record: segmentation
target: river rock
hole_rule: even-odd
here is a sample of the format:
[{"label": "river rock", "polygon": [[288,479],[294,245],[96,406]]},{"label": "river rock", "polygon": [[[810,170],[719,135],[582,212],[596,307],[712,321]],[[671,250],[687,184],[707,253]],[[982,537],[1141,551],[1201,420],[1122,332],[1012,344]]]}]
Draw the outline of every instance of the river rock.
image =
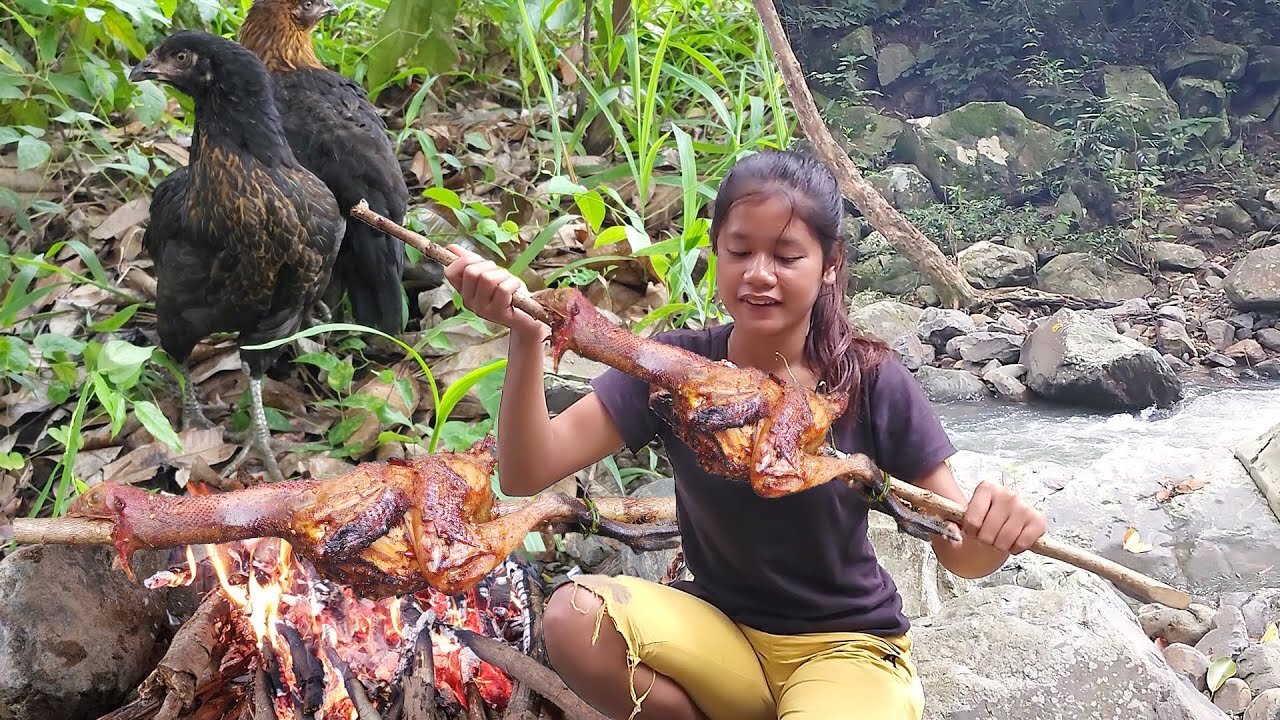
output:
[{"label": "river rock", "polygon": [[1027,251],[982,240],[958,252],[956,258],[967,279],[976,287],[989,288],[1028,285],[1033,280],[1036,267],[1036,257]]},{"label": "river rock", "polygon": [[548,408],[553,415],[562,412],[574,403],[591,392],[590,382],[610,368],[605,365],[568,352],[561,360],[558,372],[545,372],[544,377],[544,391]]},{"label": "river rock", "polygon": [[980,331],[953,338],[947,345],[948,355],[974,363],[985,363],[993,359],[1005,363],[1015,363],[1019,358],[1024,338],[1020,336],[996,332]]},{"label": "river rock", "polygon": [[1117,301],[1144,297],[1154,290],[1153,282],[1140,275],[1112,267],[1105,260],[1088,253],[1067,253],[1055,257],[1043,266],[1037,275],[1035,284],[1039,289],[1089,300]]},{"label": "river rock", "polygon": [[1280,352],[1280,328],[1263,328],[1255,333],[1254,339],[1265,349],[1275,352]]},{"label": "river rock", "polygon": [[1113,128],[1122,139],[1123,146],[1132,147],[1138,138],[1152,137],[1180,118],[1178,107],[1162,85],[1143,67],[1107,66],[1102,69],[1103,97],[1125,114],[1126,122]]},{"label": "river rock", "polygon": [[1022,335],[1024,336],[1030,332],[1028,325],[1020,318],[1009,312],[1004,312],[986,329],[996,332],[1002,332],[1014,335]]},{"label": "river rock", "polygon": [[1255,696],[1244,716],[1244,720],[1277,720],[1280,716],[1280,690],[1268,690]]},{"label": "river rock", "polygon": [[1217,319],[1213,319],[1205,322],[1203,328],[1206,336],[1210,344],[1214,349],[1219,351],[1223,350],[1229,346],[1234,342],[1235,334],[1235,327],[1225,320]]},{"label": "river rock", "polygon": [[1086,313],[1063,308],[1034,330],[1022,346],[1019,362],[1028,368],[1026,385],[1040,396],[1071,404],[1111,409],[1142,409],[1153,405],[1165,407],[1181,399],[1183,393],[1182,382],[1155,350],[1116,333],[1105,321]]},{"label": "river rock", "polygon": [[1149,244],[1148,249],[1151,258],[1161,270],[1184,271],[1191,271],[1199,269],[1208,260],[1204,252],[1195,247],[1179,243],[1163,241],[1156,241]]},{"label": "river rock", "polygon": [[[111,568],[114,550],[108,547],[34,545],[22,547],[0,563],[0,720],[28,720],[36,718],[93,719],[118,706],[128,691],[137,686],[159,659],[157,641],[166,618],[164,591],[150,591],[129,581],[123,572]],[[137,572],[143,577],[162,569],[162,553],[140,553],[135,560]]]},{"label": "river rock", "polygon": [[1225,279],[1224,290],[1234,306],[1243,310],[1257,310],[1280,309],[1280,244],[1253,250],[1234,266]]},{"label": "river rock", "polygon": [[1028,118],[1018,109],[1002,102],[973,102],[938,116],[909,120],[910,131],[901,135],[897,149],[901,157],[915,165],[938,188],[959,187],[967,194],[978,196],[992,194],[1009,198],[1044,178],[1048,170],[1058,167],[1064,162],[1065,155],[1057,132]]},{"label": "river rock", "polygon": [[983,380],[992,386],[998,396],[1002,398],[1019,402],[1025,402],[1030,400],[1032,395],[1028,388],[1022,383],[1020,378],[1025,375],[1025,368],[1018,364],[996,367],[985,371],[982,375]]},{"label": "river rock", "polygon": [[919,337],[923,340],[931,344],[937,349],[943,349],[950,340],[958,336],[969,334],[977,331],[976,324],[968,314],[958,310],[930,307],[923,310],[920,317],[917,329]]},{"label": "river rock", "polygon": [[892,300],[882,300],[857,308],[850,313],[849,319],[853,327],[890,345],[901,336],[914,335],[921,316],[921,309]]},{"label": "river rock", "polygon": [[929,545],[900,531],[892,519],[880,513],[873,512],[868,515],[868,536],[879,560],[889,573],[903,601],[903,612],[910,620],[938,612],[946,602],[968,591],[972,583],[951,573],[937,561],[937,557]]},{"label": "river rock", "polygon": [[1246,237],[1256,230],[1255,223],[1248,211],[1235,202],[1231,201],[1220,204],[1207,213],[1211,223],[1219,227],[1224,228],[1241,237]]},{"label": "river rock", "polygon": [[866,178],[893,207],[901,211],[913,210],[935,204],[939,201],[933,187],[925,176],[914,165],[894,164],[877,173]]},{"label": "river rock", "polygon": [[1245,620],[1246,628],[1250,637],[1257,638],[1262,637],[1269,623],[1280,623],[1280,588],[1269,588],[1251,592],[1229,593],[1222,596],[1222,603],[1234,605],[1240,609]]},{"label": "river rock", "polygon": [[1235,716],[1245,712],[1251,703],[1253,695],[1252,691],[1246,683],[1238,678],[1232,677],[1227,680],[1213,696],[1214,705],[1229,715]]},{"label": "river rock", "polygon": [[1272,358],[1258,364],[1253,370],[1260,376],[1265,378],[1280,379],[1280,359]]},{"label": "river rock", "polygon": [[1212,628],[1216,610],[1206,605],[1194,602],[1185,610],[1152,603],[1142,606],[1138,612],[1140,624],[1145,634],[1152,639],[1160,638],[1171,644],[1179,644],[1193,646],[1201,640]]},{"label": "river rock", "polygon": [[1269,642],[1251,645],[1241,651],[1237,660],[1237,677],[1245,681],[1256,694],[1280,688],[1280,642]]},{"label": "river rock", "polygon": [[1237,342],[1223,350],[1224,354],[1236,361],[1248,365],[1255,365],[1267,359],[1266,352],[1256,340],[1249,338]]},{"label": "river rock", "polygon": [[1212,37],[1204,36],[1193,40],[1164,55],[1160,62],[1160,69],[1167,82],[1182,77],[1211,79],[1225,81],[1238,80],[1244,76],[1248,66],[1249,54],[1244,48],[1237,45],[1225,43]]},{"label": "river rock", "polygon": [[1180,358],[1193,357],[1197,354],[1193,343],[1182,323],[1161,318],[1157,323],[1156,330],[1156,346],[1160,351]]},{"label": "river rock", "polygon": [[914,372],[924,366],[930,365],[935,360],[935,351],[932,345],[925,345],[915,333],[897,337],[890,345],[891,349],[898,353],[903,364],[908,370]]},{"label": "river rock", "polygon": [[977,588],[947,603],[939,613],[914,623],[914,657],[929,700],[924,711],[926,720],[975,720],[979,718],[1036,718],[1040,720],[1203,720],[1226,718],[1208,700],[1179,678],[1143,635],[1127,605],[1113,592],[1080,588],[1064,591],[1040,591],[1012,586]]},{"label": "river rock", "polygon": [[908,127],[903,121],[880,114],[872,107],[863,105],[848,107],[834,106],[825,118],[830,125],[833,137],[852,158],[865,165],[878,166],[892,151]]},{"label": "river rock", "polygon": [[1166,647],[1163,651],[1163,656],[1174,671],[1186,678],[1197,689],[1202,691],[1206,689],[1206,674],[1211,660],[1194,647],[1182,644],[1173,644]]},{"label": "river rock", "polygon": [[[1221,81],[1208,79],[1184,77],[1178,79],[1171,88],[1171,93],[1178,103],[1180,113],[1183,118],[1212,120],[1199,137],[1199,142],[1211,148],[1219,145],[1230,136],[1229,119],[1227,113],[1228,91]],[[1194,145],[1190,149],[1196,149]]]},{"label": "river rock", "polygon": [[927,397],[934,402],[950,402],[982,399],[990,396],[984,383],[972,373],[964,370],[935,368],[931,366],[923,366],[916,373],[916,378],[921,384]]},{"label": "river rock", "polygon": [[1214,617],[1214,627],[1194,647],[1211,659],[1226,657],[1234,657],[1248,646],[1249,640],[1243,614],[1239,608],[1229,605],[1222,605]]},{"label": "river rock", "polygon": [[[616,573],[644,578],[656,582],[660,580],[670,567],[680,548],[637,552],[622,544],[619,550],[620,570]],[[675,495],[675,487],[674,480],[670,478],[662,478],[646,484],[634,493],[633,497],[670,497]]]}]

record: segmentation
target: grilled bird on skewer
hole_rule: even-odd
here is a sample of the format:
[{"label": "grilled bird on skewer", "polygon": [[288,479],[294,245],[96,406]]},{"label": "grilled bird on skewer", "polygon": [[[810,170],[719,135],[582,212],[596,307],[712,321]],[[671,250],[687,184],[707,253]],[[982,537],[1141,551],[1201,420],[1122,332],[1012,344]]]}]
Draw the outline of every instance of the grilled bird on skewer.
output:
[{"label": "grilled bird on skewer", "polygon": [[866,454],[845,455],[822,444],[831,426],[846,409],[847,397],[842,392],[823,395],[754,368],[740,368],[727,361],[713,361],[679,347],[640,337],[610,322],[577,289],[561,288],[538,293],[537,302],[552,312],[552,351],[555,364],[570,349],[582,356],[610,366],[651,384],[650,407],[673,427],[675,434],[695,452],[699,463],[707,472],[748,481],[759,496],[772,498],[799,492],[840,477],[861,490],[875,508],[893,517],[905,532],[926,539],[932,534],[956,535],[944,522],[910,511],[886,491],[884,474]]},{"label": "grilled bird on skewer", "polygon": [[349,586],[359,595],[374,598],[413,593],[429,586],[447,594],[461,593],[487,575],[521,543],[528,531],[553,519],[596,525],[598,534],[629,541],[639,548],[660,547],[677,532],[674,526],[655,533],[628,524],[596,519],[585,505],[557,492],[541,495],[512,512],[497,516],[490,481],[493,465],[491,436],[464,452],[444,452],[391,463],[362,463],[349,473],[329,479],[272,483],[220,494],[195,496],[159,496],[127,485],[101,483],[76,499],[67,516],[113,520],[118,565],[136,582],[130,559],[135,551],[266,537],[283,538],[323,576]]}]

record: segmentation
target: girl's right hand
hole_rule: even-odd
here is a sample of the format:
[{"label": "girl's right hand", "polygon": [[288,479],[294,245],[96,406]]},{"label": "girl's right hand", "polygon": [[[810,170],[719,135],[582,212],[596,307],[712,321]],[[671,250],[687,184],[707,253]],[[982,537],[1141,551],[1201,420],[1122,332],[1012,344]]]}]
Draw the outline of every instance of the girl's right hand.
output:
[{"label": "girl's right hand", "polygon": [[451,245],[447,248],[459,257],[444,270],[446,279],[461,295],[464,306],[482,318],[509,328],[514,332],[540,340],[548,329],[545,324],[513,306],[513,299],[516,292],[525,289],[524,283],[516,276],[494,263],[458,245]]}]

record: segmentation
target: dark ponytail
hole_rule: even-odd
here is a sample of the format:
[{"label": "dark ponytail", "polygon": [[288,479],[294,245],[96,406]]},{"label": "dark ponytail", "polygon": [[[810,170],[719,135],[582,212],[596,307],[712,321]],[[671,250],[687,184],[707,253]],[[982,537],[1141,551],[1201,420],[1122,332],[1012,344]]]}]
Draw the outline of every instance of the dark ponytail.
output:
[{"label": "dark ponytail", "polygon": [[845,291],[846,255],[842,230],[843,200],[837,181],[825,165],[809,155],[790,151],[765,151],[747,157],[736,164],[722,180],[716,197],[710,231],[712,247],[716,248],[718,235],[729,210],[741,198],[766,190],[783,190],[792,201],[792,208],[817,236],[823,249],[824,267],[835,267],[836,282],[822,287],[812,309],[810,326],[805,346],[806,360],[817,373],[825,391],[848,393],[850,407],[857,407],[865,380],[890,351],[883,343],[857,333],[849,323]]}]

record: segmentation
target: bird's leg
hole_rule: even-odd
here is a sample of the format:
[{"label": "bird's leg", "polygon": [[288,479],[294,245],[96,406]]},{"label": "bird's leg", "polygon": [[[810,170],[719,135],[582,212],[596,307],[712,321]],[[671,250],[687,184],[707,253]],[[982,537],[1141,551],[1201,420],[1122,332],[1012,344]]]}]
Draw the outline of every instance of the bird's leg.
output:
[{"label": "bird's leg", "polygon": [[323,324],[329,324],[332,320],[332,312],[324,301],[317,299],[314,304],[308,320],[308,325],[312,327]]},{"label": "bird's leg", "polygon": [[265,464],[269,479],[276,482],[283,481],[283,476],[277,464],[271,442],[262,399],[262,377],[251,377],[249,383],[251,396],[250,423],[242,449],[222,473],[224,477],[229,476],[246,460],[251,452],[255,451]]},{"label": "bird's leg", "polygon": [[180,368],[181,377],[179,381],[183,388],[183,402],[181,423],[184,431],[194,428],[211,429],[215,426],[204,414],[194,383],[190,375],[190,368],[187,362],[183,362]]},{"label": "bird's leg", "polygon": [[541,495],[510,514],[477,526],[477,532],[487,539],[500,557],[504,557],[520,544],[531,529],[549,523],[558,524],[567,523],[581,525],[580,531],[620,540],[637,551],[667,549],[678,546],[679,529],[676,524],[642,525],[619,522],[601,518],[585,503],[558,492],[549,492]]}]

